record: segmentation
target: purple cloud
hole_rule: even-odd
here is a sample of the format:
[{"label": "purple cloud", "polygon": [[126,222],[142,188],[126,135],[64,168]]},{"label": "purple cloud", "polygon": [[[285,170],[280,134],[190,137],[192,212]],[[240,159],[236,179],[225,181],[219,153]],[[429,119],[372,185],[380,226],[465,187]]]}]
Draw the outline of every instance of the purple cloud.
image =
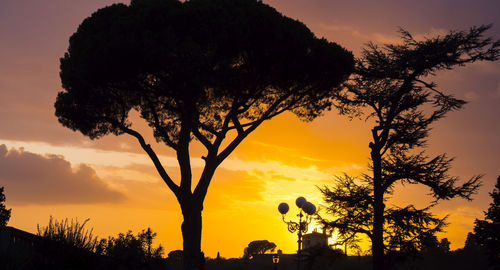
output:
[{"label": "purple cloud", "polygon": [[109,187],[103,180],[98,177],[93,169],[87,165],[82,164],[73,170],[70,163],[61,156],[53,155],[41,155],[25,151],[22,149],[7,149],[6,145],[0,145],[0,186],[5,186],[6,197],[10,205],[43,204],[82,204],[105,203],[113,203],[122,201],[126,198],[122,193]]}]

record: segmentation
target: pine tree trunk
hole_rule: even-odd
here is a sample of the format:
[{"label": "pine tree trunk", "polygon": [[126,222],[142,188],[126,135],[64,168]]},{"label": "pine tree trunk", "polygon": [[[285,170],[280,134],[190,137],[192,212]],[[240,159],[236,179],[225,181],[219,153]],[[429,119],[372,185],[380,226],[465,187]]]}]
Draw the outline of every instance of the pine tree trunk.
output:
[{"label": "pine tree trunk", "polygon": [[383,240],[384,210],[385,206],[383,202],[384,191],[383,191],[381,175],[381,157],[379,153],[375,153],[372,150],[373,172],[374,202],[373,203],[374,212],[373,215],[372,244],[373,266],[373,270],[384,270],[384,244]]},{"label": "pine tree trunk", "polygon": [[185,200],[181,205],[184,220],[181,226],[182,233],[183,237],[183,270],[204,270],[204,257],[201,251],[201,243],[202,221],[202,203],[185,202]]}]

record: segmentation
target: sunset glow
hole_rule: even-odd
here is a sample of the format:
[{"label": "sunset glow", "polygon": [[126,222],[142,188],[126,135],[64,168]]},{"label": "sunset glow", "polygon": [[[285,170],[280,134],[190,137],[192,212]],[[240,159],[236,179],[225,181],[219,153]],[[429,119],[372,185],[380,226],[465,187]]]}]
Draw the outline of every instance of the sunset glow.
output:
[{"label": "sunset glow", "polygon": [[[158,235],[156,242],[164,245],[167,255],[170,250],[182,249],[181,212],[175,197],[158,175],[151,161],[132,137],[109,135],[98,140],[91,140],[62,126],[54,115],[54,104],[57,93],[62,90],[59,75],[59,59],[67,49],[69,38],[83,19],[99,8],[115,2],[107,0],[73,1],[58,0],[44,1],[27,1],[5,0],[0,5],[0,185],[5,187],[7,208],[13,208],[9,225],[35,234],[37,225],[45,225],[51,216],[57,219],[71,218],[90,219],[89,225],[100,238],[131,230],[137,232],[150,226]],[[246,246],[253,240],[270,240],[285,253],[296,253],[297,237],[288,232],[277,209],[279,203],[286,202],[292,207],[286,218],[296,218],[295,198],[303,196],[321,208],[323,201],[317,186],[331,185],[335,175],[346,173],[357,175],[368,172],[370,127],[370,120],[349,118],[339,115],[334,109],[312,122],[302,122],[292,114],[286,113],[267,121],[249,136],[217,169],[204,204],[203,215],[202,249],[206,256],[241,257]],[[431,133],[427,152],[432,155],[446,152],[455,159],[451,173],[465,180],[477,174],[485,174],[482,186],[471,202],[462,199],[446,200],[432,209],[439,218],[448,215],[450,224],[439,237],[448,237],[452,249],[462,248],[468,232],[472,231],[474,219],[482,217],[490,202],[489,194],[500,171],[500,62],[473,64],[467,67],[436,74],[435,80],[441,88],[469,102],[463,110],[451,113],[434,127]],[[302,21],[318,36],[338,43],[358,56],[365,42],[385,43],[398,41],[398,26],[422,37],[442,35],[451,30],[465,30],[474,25],[495,24],[488,34],[500,39],[500,3],[493,1],[421,1],[409,3],[388,0],[371,2],[357,1],[344,2],[323,0],[269,0],[263,1],[289,17]],[[156,142],[146,123],[140,120],[135,112],[135,125],[145,136],[174,180],[178,182],[179,172],[175,152]],[[431,199],[427,196],[428,190],[420,186],[397,187],[388,204],[426,206]],[[204,149],[199,142],[192,142],[191,152],[194,180],[199,176],[204,165]],[[312,223],[310,230],[322,228]]]}]

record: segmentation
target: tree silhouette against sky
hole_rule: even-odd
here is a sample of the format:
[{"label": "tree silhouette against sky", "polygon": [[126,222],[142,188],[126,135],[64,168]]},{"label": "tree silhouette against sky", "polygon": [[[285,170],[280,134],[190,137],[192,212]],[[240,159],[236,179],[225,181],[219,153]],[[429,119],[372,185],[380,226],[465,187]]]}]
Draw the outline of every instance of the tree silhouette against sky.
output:
[{"label": "tree silhouette against sky", "polygon": [[5,205],[5,202],[6,198],[4,192],[4,187],[0,187],[0,227],[5,226],[6,226],[10,218],[11,214],[11,209],[7,209]]},{"label": "tree silhouette against sky", "polygon": [[373,224],[371,232],[372,251],[374,260],[373,270],[384,270],[384,227],[385,213],[384,196],[390,193],[396,183],[421,184],[428,186],[435,200],[449,199],[457,196],[469,199],[471,195],[479,186],[480,176],[476,176],[459,186],[457,182],[459,178],[447,175],[453,159],[444,154],[429,158],[421,148],[425,147],[431,125],[451,111],[458,110],[467,102],[456,98],[437,89],[435,83],[426,80],[438,71],[451,69],[478,61],[493,61],[499,58],[500,41],[494,41],[490,38],[485,38],[484,34],[491,26],[470,27],[469,31],[451,32],[446,35],[418,40],[406,31],[401,30],[401,42],[397,44],[390,44],[380,47],[370,42],[363,51],[361,58],[356,60],[355,73],[339,97],[338,107],[344,115],[357,116],[366,113],[368,119],[374,119],[374,125],[371,130],[370,155],[370,163],[371,175],[365,175],[364,179],[371,184],[373,189],[372,214]]},{"label": "tree silhouette against sky", "polygon": [[498,176],[496,184],[494,190],[490,194],[493,200],[488,209],[485,213],[485,217],[483,220],[475,219],[474,235],[474,239],[488,254],[490,258],[490,262],[496,269],[500,269],[500,176]]},{"label": "tree silhouette against sky", "polygon": [[245,247],[244,251],[243,258],[250,259],[259,254],[264,254],[269,251],[272,252],[276,249],[276,244],[267,240],[256,240],[251,242],[250,242],[247,247]]},{"label": "tree silhouette against sky", "polygon": [[[216,169],[248,135],[265,121],[289,110],[303,120],[312,120],[331,106],[331,98],[339,84],[345,80],[353,70],[352,54],[336,44],[315,37],[305,25],[295,20],[285,17],[272,8],[257,0],[194,0],[183,2],[175,0],[133,0],[130,5],[116,4],[99,10],[83,21],[76,32],[71,36],[68,51],[61,60],[61,79],[64,90],[58,94],[55,106],[57,119],[66,127],[79,131],[94,140],[108,134],[134,136],[151,159],[161,177],[176,197],[180,205],[184,219],[182,224],[184,269],[203,268],[203,259],[200,246],[203,202]],[[179,186],[169,175],[155,152],[129,118],[130,111],[137,111],[150,127],[157,141],[175,150],[180,170]],[[198,182],[194,188],[189,148],[194,138],[205,147],[204,167]]]},{"label": "tree silhouette against sky", "polygon": [[[320,188],[326,204],[325,210],[332,218],[320,217],[321,223],[328,229],[337,231],[335,245],[344,245],[346,254],[348,245],[360,248],[357,244],[363,240],[358,236],[363,235],[371,239],[373,235],[373,186],[368,179],[357,179],[345,174],[335,177],[335,182],[331,187],[325,186]],[[419,210],[412,205],[401,207],[394,206],[384,208],[384,247],[386,253],[390,253],[392,257],[406,257],[425,250],[427,238],[435,238],[436,232],[441,232],[446,225],[446,218],[437,218],[430,211],[430,206]]]}]

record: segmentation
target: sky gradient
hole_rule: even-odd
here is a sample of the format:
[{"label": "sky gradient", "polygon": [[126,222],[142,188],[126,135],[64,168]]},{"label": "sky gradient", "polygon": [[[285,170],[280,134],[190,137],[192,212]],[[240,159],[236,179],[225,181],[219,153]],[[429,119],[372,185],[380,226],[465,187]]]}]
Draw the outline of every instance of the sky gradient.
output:
[{"label": "sky gradient", "polygon": [[[69,218],[90,219],[89,224],[101,238],[132,230],[136,232],[149,226],[158,234],[158,241],[167,251],[183,248],[180,227],[182,219],[178,204],[134,139],[126,136],[109,136],[93,141],[60,125],[54,115],[54,104],[57,93],[62,90],[59,78],[59,59],[67,49],[69,38],[83,19],[99,8],[118,1],[88,0],[84,1],[51,0],[47,1],[1,0],[0,9],[0,186],[5,186],[8,207],[13,209],[9,225],[35,233],[37,224],[46,225],[51,215],[58,219]],[[291,114],[285,114],[266,122],[245,140],[217,171],[204,204],[202,248],[207,256],[215,257],[218,251],[225,257],[240,257],[249,241],[266,239],[273,242],[287,254],[296,250],[296,237],[287,232],[276,206],[283,201],[291,204],[291,213],[295,212],[294,199],[302,195],[317,205],[321,205],[321,197],[316,187],[333,183],[333,176],[345,172],[356,175],[367,171],[370,121],[350,120],[332,111],[310,123],[301,122]],[[462,110],[453,113],[433,126],[427,152],[431,155],[445,152],[456,158],[451,172],[464,180],[478,174],[485,174],[482,186],[472,202],[458,199],[443,202],[433,209],[439,217],[450,213],[448,231],[438,236],[450,239],[453,249],[462,247],[467,233],[472,230],[474,218],[482,218],[491,200],[487,193],[492,191],[496,177],[500,174],[500,61],[492,63],[477,63],[451,71],[439,72],[432,80],[437,82],[440,89],[470,102]],[[318,36],[338,43],[359,56],[363,45],[369,41],[382,44],[398,42],[397,30],[401,27],[420,38],[446,34],[450,30],[465,30],[474,25],[494,23],[488,34],[500,39],[500,4],[497,0],[397,1],[263,0],[288,17],[302,21]],[[414,204],[421,207],[430,201],[426,189],[418,186],[408,186],[396,190],[391,202],[398,205]],[[163,145],[153,145],[174,180],[178,172],[174,153]],[[195,176],[201,171],[202,146],[195,144],[191,149]],[[147,125],[136,117],[138,129],[148,132]],[[152,135],[147,133],[146,139],[153,143]]]}]

